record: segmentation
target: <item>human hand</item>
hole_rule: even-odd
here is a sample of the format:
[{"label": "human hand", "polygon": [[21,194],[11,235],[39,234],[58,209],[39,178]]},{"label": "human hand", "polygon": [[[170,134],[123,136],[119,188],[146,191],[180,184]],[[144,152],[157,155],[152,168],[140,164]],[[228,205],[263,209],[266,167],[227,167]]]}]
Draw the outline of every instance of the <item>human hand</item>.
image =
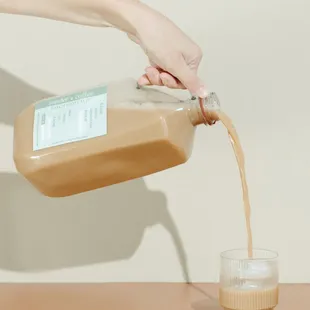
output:
[{"label": "human hand", "polygon": [[151,66],[147,67],[145,74],[140,77],[138,81],[138,85],[151,85],[166,86],[170,88],[188,89],[192,94],[203,98],[207,96],[207,92],[205,87],[199,78],[197,73],[202,57],[202,50],[190,38],[169,19],[157,12],[152,10],[143,15],[136,24],[136,36],[128,35],[132,40],[141,46],[148,57]]}]

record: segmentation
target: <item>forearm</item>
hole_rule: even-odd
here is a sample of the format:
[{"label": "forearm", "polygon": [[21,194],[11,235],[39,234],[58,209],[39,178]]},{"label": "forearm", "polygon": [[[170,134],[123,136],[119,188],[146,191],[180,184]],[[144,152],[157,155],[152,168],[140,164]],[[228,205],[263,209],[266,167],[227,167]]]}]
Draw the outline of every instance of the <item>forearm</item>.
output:
[{"label": "forearm", "polygon": [[0,0],[0,13],[5,13],[23,15],[33,16],[79,24],[101,27],[108,26],[113,27],[134,35],[136,34],[136,27],[135,25],[141,15],[147,13],[150,8],[136,0]]}]

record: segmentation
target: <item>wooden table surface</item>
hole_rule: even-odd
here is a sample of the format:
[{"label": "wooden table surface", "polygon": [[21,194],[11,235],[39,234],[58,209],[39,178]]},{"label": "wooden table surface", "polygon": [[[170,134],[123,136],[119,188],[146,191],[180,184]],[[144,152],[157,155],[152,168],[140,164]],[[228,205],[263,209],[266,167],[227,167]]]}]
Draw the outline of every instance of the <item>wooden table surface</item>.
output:
[{"label": "wooden table surface", "polygon": [[[113,284],[0,284],[0,309],[7,310],[121,310],[220,310],[216,300],[218,289],[218,284],[192,284],[194,285],[171,283],[117,283]],[[310,310],[310,284],[303,285],[280,285],[280,303],[276,310]]]}]

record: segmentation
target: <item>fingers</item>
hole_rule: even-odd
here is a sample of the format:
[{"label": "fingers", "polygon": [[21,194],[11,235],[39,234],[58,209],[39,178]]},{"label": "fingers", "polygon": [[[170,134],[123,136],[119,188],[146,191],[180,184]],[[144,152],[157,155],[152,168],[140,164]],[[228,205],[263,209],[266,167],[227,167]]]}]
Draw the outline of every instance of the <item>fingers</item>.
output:
[{"label": "fingers", "polygon": [[146,73],[139,78],[138,83],[140,86],[153,85],[163,86],[163,84],[160,77],[160,73],[158,68],[153,67],[149,67],[145,69]]},{"label": "fingers", "polygon": [[174,77],[168,73],[164,72],[160,74],[161,82],[162,80],[163,85],[169,88],[176,89],[185,89],[185,86],[179,81]]},{"label": "fingers", "polygon": [[144,86],[151,85],[151,83],[148,78],[146,74],[142,75],[138,80],[138,83],[140,86]]},{"label": "fingers", "polygon": [[146,68],[146,73],[138,79],[138,84],[142,86],[150,85],[163,86],[174,89],[188,89],[192,94],[197,96],[203,98],[207,97],[207,91],[205,87],[195,71],[190,68],[184,61],[180,61],[176,67],[178,68],[169,73],[162,70],[158,67],[153,66]]},{"label": "fingers", "polygon": [[146,69],[146,74],[151,84],[154,85],[163,86],[163,84],[160,76],[160,72],[158,68],[153,67],[149,67],[147,68]]},{"label": "fingers", "polygon": [[201,80],[199,78],[196,72],[189,67],[186,63],[184,59],[180,60],[176,67],[178,69],[172,70],[175,72],[172,72],[179,80],[185,87],[187,89],[194,95],[199,96],[197,97],[203,98],[207,97],[207,91]]},{"label": "fingers", "polygon": [[160,86],[165,86],[169,88],[176,89],[185,89],[185,86],[176,78],[170,74],[164,71],[157,67],[148,67],[145,74],[139,78],[138,83],[141,86],[153,85]]}]

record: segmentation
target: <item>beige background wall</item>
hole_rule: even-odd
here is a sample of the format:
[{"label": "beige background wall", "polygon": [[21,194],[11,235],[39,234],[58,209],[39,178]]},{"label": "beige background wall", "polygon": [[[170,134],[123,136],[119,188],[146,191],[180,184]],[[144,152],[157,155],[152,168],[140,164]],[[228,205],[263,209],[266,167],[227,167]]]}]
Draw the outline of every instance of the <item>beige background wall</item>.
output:
[{"label": "beige background wall", "polygon": [[[31,102],[49,94],[59,94],[127,76],[139,76],[147,62],[143,53],[122,34],[112,30],[88,28],[36,19],[0,15],[0,142],[0,281],[183,281],[183,274],[189,274],[193,281],[216,281],[218,273],[218,256],[221,250],[245,246],[246,238],[240,184],[236,163],[223,126],[219,125],[212,128],[199,127],[192,158],[186,165],[142,179],[68,199],[52,200],[41,196],[29,184],[16,174],[12,160],[13,117]],[[218,93],[224,110],[234,119],[244,146],[253,212],[254,246],[276,249],[280,254],[281,280],[287,282],[310,282],[310,201],[309,188],[310,172],[309,77],[310,67],[309,14],[310,6],[308,1],[252,0],[219,1],[203,0],[178,1],[150,0],[146,2],[166,13],[200,44],[205,54],[200,73],[210,88]]]}]

